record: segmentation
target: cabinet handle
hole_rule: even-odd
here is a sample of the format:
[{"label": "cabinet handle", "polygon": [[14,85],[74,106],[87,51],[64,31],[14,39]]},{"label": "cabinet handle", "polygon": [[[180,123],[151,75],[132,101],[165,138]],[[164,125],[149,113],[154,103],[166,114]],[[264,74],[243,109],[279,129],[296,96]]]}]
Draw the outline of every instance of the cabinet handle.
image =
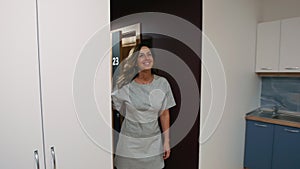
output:
[{"label": "cabinet handle", "polygon": [[284,68],[287,70],[298,70],[300,68],[297,66],[295,67],[290,67]]},{"label": "cabinet handle", "polygon": [[256,123],[253,125],[260,127],[268,128],[267,127],[269,126],[265,125]]},{"label": "cabinet handle", "polygon": [[288,132],[295,133],[299,133],[299,130],[293,130],[285,128],[284,130]]},{"label": "cabinet handle", "polygon": [[54,147],[51,147],[51,151],[52,161],[52,168],[55,169],[56,169],[56,165],[55,152]]},{"label": "cabinet handle", "polygon": [[272,68],[261,68],[261,70],[272,70]]},{"label": "cabinet handle", "polygon": [[36,169],[40,169],[39,160],[38,150],[35,150],[34,152],[34,156],[36,164]]}]

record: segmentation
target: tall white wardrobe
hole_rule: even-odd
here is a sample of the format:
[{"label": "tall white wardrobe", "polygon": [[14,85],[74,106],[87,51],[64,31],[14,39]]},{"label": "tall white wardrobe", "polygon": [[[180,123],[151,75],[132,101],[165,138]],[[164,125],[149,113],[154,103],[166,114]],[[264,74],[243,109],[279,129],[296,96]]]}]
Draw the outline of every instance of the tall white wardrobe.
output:
[{"label": "tall white wardrobe", "polygon": [[110,98],[110,83],[111,72],[109,54],[110,43],[109,28],[109,0],[0,0],[0,121],[0,169],[112,169],[112,134],[110,128],[111,123]]}]

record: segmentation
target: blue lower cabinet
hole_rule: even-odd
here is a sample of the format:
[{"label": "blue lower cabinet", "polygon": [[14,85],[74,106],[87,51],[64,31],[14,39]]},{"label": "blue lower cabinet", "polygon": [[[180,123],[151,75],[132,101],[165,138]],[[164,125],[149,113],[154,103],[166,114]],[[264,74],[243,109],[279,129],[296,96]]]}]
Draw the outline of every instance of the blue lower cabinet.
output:
[{"label": "blue lower cabinet", "polygon": [[271,169],[272,165],[273,141],[274,129],[274,125],[272,124],[254,121],[248,120],[246,122],[246,134],[244,163],[244,167],[246,168],[253,169]]},{"label": "blue lower cabinet", "polygon": [[289,127],[276,125],[275,128],[274,141],[272,167],[273,165],[273,169],[299,169],[300,167],[300,129],[298,128]]}]

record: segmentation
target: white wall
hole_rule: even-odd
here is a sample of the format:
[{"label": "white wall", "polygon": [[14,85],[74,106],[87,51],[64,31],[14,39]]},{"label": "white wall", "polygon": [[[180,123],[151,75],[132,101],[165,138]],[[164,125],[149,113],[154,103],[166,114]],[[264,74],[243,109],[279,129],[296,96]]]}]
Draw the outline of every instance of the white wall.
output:
[{"label": "white wall", "polygon": [[[260,80],[254,72],[255,64],[256,28],[257,21],[260,20],[261,0],[204,0],[203,3],[204,8],[203,25],[204,32],[212,42],[219,54],[225,70],[227,86],[227,95],[223,115],[217,129],[212,134],[208,141],[201,143],[200,154],[200,169],[215,169],[219,168],[226,169],[243,169],[243,163],[244,144],[245,128],[245,122],[244,117],[247,112],[259,106],[260,84]],[[210,85],[207,73],[203,67],[202,82],[202,89],[201,122],[202,128],[208,114],[210,96]],[[211,57],[204,43],[203,54],[203,59]]]},{"label": "white wall", "polygon": [[298,0],[263,0],[262,9],[262,20],[260,21],[269,21],[283,19],[292,17],[296,17],[300,16],[300,1]]}]

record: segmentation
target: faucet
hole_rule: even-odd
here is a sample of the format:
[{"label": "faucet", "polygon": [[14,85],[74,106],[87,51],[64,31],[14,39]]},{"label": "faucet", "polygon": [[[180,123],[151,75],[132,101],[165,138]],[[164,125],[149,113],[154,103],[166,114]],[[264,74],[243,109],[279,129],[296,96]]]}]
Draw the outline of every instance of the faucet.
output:
[{"label": "faucet", "polygon": [[278,112],[279,108],[283,107],[279,105],[275,105],[273,108],[273,111],[272,116],[277,116],[278,114]]}]

